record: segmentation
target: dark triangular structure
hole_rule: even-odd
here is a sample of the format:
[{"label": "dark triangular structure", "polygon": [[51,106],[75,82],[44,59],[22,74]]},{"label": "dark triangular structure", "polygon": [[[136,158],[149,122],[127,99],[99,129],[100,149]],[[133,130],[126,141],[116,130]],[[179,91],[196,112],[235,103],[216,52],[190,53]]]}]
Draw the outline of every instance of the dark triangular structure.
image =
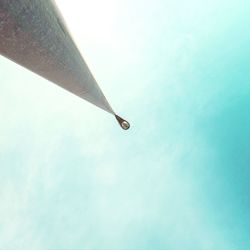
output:
[{"label": "dark triangular structure", "polygon": [[113,114],[114,112],[100,89],[78,50],[69,33],[58,10],[55,5],[51,0],[0,0],[0,54],[38,74],[99,107]]}]

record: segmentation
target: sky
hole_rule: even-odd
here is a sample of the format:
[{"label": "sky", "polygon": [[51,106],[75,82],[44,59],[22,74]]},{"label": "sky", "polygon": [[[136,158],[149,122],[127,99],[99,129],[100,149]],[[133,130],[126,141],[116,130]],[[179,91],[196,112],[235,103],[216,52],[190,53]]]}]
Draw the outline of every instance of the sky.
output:
[{"label": "sky", "polygon": [[249,1],[237,1],[125,0],[81,0],[57,0],[58,5],[79,49],[113,108],[131,123],[131,130],[123,131],[111,115],[4,58],[0,57],[1,88],[0,95],[0,185],[0,250],[216,250],[250,250],[250,198],[249,194],[250,186],[250,60]]}]

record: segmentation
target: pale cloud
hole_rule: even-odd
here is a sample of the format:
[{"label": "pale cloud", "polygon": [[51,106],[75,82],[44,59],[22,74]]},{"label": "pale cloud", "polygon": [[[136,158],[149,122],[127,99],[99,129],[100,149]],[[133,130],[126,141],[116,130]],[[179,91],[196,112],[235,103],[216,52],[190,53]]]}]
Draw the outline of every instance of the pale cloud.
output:
[{"label": "pale cloud", "polygon": [[[132,124],[131,130],[127,132],[121,131],[113,117],[45,80],[1,57],[2,81],[0,96],[1,129],[0,146],[1,185],[0,198],[0,248],[9,249],[51,250],[58,249],[120,249],[184,249],[232,249],[232,240],[220,211],[212,211],[210,203],[219,202],[209,190],[206,178],[217,178],[216,165],[220,169],[219,153],[206,134],[201,134],[203,117],[214,119],[214,115],[226,106],[220,102],[228,103],[235,94],[244,92],[238,88],[221,95],[227,83],[212,82],[202,76],[205,70],[198,64],[212,67],[203,63],[200,55],[211,42],[204,39],[204,35],[209,28],[209,20],[202,17],[214,12],[215,3],[204,6],[196,0],[191,3],[151,1],[97,1],[57,0],[72,34],[100,85],[114,109],[123,114]],[[204,21],[205,32],[201,29],[199,21]],[[223,220],[221,226],[215,216]],[[217,182],[218,194],[221,186]],[[206,190],[212,198],[207,198]],[[219,31],[223,28],[220,22]],[[210,162],[216,166],[210,167]]]}]

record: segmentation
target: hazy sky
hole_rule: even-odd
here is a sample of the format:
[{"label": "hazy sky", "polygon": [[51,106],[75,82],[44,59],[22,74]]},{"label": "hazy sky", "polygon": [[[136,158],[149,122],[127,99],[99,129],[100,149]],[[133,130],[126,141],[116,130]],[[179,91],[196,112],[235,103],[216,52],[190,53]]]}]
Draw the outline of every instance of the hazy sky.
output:
[{"label": "hazy sky", "polygon": [[90,68],[113,108],[131,122],[131,130],[122,132],[112,116],[88,103],[2,57],[0,59],[1,88],[0,95],[0,250],[198,250],[250,250],[250,70],[250,14],[250,2],[242,0],[237,1],[125,0],[56,0],[75,40]]}]

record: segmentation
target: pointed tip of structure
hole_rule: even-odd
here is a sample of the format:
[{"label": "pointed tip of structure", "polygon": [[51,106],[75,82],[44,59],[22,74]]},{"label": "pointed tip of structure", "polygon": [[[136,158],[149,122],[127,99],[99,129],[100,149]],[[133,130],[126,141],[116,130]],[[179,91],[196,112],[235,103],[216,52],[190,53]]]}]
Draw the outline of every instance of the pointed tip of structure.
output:
[{"label": "pointed tip of structure", "polygon": [[115,117],[122,129],[127,130],[131,127],[130,126],[129,122],[125,120],[119,116],[115,114]]}]

